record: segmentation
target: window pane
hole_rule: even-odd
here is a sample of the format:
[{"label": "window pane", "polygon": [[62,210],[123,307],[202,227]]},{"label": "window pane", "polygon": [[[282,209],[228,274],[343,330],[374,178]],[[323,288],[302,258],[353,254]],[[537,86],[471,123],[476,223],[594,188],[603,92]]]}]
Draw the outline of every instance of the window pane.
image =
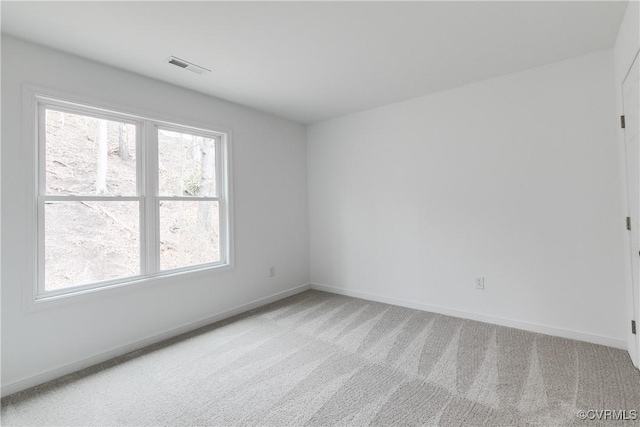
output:
[{"label": "window pane", "polygon": [[160,201],[160,264],[162,270],[170,269],[220,261],[219,230],[219,206],[217,201]]},{"label": "window pane", "polygon": [[133,276],[140,274],[139,215],[139,202],[69,202],[45,203],[45,291],[49,291],[108,280]]},{"label": "window pane", "polygon": [[136,195],[136,125],[46,109],[45,148],[46,168],[45,181],[47,194],[62,195],[116,195],[131,196]]},{"label": "window pane", "polygon": [[217,192],[215,174],[216,161],[215,156],[215,139],[159,129],[158,134],[159,188],[159,196],[216,196]]}]

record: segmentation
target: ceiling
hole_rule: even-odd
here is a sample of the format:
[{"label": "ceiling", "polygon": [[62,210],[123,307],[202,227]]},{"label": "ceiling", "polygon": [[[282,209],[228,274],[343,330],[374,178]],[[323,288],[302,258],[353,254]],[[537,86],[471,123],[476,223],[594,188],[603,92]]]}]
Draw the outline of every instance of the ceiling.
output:
[{"label": "ceiling", "polygon": [[[311,123],[427,94],[557,61],[613,46],[627,2],[537,2],[155,2],[20,2],[2,1],[2,29],[4,33],[285,117],[303,123]],[[212,70],[208,75],[198,75],[166,63],[171,54]]]}]

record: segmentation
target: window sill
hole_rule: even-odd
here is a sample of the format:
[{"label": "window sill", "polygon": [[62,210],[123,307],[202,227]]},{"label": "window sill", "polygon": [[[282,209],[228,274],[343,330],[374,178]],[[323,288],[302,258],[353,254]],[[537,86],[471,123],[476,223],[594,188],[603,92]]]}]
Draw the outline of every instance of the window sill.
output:
[{"label": "window sill", "polygon": [[60,294],[50,295],[45,294],[41,295],[32,294],[25,303],[23,308],[25,312],[32,312],[77,303],[82,303],[97,298],[126,293],[144,288],[161,286],[166,284],[172,282],[172,279],[197,279],[205,276],[224,272],[233,269],[233,265],[230,262],[225,264],[209,265],[201,268],[179,269],[148,276],[138,276],[121,280],[115,283],[109,284],[102,286],[90,288],[81,288]]}]

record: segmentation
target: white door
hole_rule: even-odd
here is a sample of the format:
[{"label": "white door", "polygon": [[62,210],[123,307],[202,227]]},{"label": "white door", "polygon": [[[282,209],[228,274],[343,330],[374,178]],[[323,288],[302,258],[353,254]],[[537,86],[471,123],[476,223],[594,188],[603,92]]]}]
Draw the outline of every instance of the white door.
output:
[{"label": "white door", "polygon": [[632,335],[630,324],[628,328],[628,338],[629,346],[634,348],[635,358],[634,363],[640,367],[640,331],[637,326],[640,322],[640,186],[640,142],[639,137],[640,103],[639,93],[640,89],[640,72],[638,56],[635,60],[623,84],[623,103],[625,123],[624,133],[625,137],[626,164],[629,215],[631,219],[630,243],[632,284],[631,295],[632,303],[629,305],[632,309],[633,318],[636,322],[636,335]]}]

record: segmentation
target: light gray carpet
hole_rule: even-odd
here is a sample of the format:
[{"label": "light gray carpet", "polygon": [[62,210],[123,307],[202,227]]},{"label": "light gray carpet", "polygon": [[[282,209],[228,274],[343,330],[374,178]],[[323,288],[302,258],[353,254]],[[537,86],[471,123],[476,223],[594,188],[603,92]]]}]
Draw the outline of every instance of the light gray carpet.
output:
[{"label": "light gray carpet", "polygon": [[4,399],[1,412],[3,425],[273,425],[431,425],[454,426],[481,425],[636,425],[640,422],[582,421],[576,417],[577,410],[640,410],[640,372],[632,366],[626,351],[388,305],[314,291],[309,291],[252,312],[151,347]]}]

